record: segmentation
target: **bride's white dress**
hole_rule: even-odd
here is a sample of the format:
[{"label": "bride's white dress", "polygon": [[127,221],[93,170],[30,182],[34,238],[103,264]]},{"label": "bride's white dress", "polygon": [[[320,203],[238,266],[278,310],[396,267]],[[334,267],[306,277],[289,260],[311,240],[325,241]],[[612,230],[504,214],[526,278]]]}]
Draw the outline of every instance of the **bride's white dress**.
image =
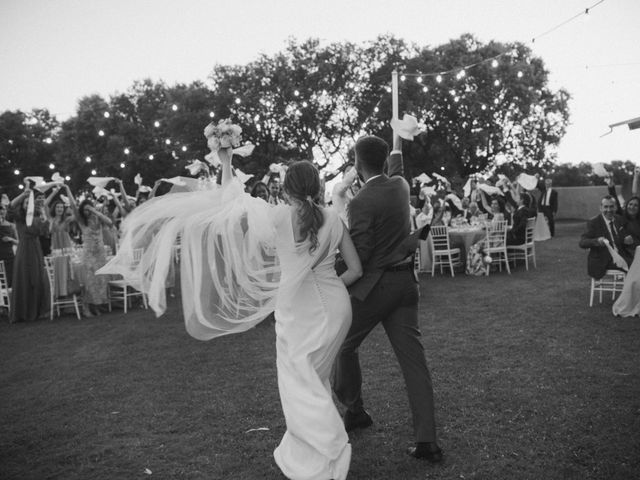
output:
[{"label": "bride's white dress", "polygon": [[[351,447],[341,418],[333,401],[329,381],[332,364],[351,324],[351,308],[348,292],[334,270],[335,254],[345,227],[334,210],[324,210],[325,221],[318,234],[318,247],[310,253],[308,241],[297,243],[294,238],[291,207],[270,205],[245,193],[239,182],[205,191],[171,194],[156,198],[137,208],[123,223],[123,234],[118,255],[99,272],[120,274],[149,295],[149,303],[157,314],[163,313],[166,307],[165,284],[174,248],[180,243],[182,301],[186,328],[193,337],[205,340],[250,329],[275,309],[278,384],[287,430],[274,453],[276,462],[287,478],[305,480],[345,479],[347,475],[351,456]],[[137,265],[133,260],[135,249],[143,249],[141,260]]]}]

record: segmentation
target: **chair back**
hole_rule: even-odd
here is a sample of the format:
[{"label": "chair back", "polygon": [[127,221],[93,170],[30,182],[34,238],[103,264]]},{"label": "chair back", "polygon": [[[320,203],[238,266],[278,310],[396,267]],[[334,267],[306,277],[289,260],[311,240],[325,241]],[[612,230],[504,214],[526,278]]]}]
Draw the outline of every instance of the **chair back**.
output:
[{"label": "chair back", "polygon": [[8,283],[6,271],[4,261],[0,260],[0,307],[5,307],[9,308],[10,302]]},{"label": "chair back", "polygon": [[46,274],[49,281],[50,291],[52,296],[56,295],[55,294],[55,278],[53,260],[52,256],[45,256],[44,258]]},{"label": "chair back", "polygon": [[526,225],[526,235],[525,244],[530,245],[534,243],[534,235],[537,218],[535,217],[530,217],[532,218],[528,218]]},{"label": "chair back", "polygon": [[431,226],[430,231],[432,237],[433,245],[433,250],[450,250],[450,241],[449,236],[448,227],[443,225],[439,225],[437,226]]},{"label": "chair back", "polygon": [[486,223],[486,246],[489,248],[501,248],[506,246],[507,226],[508,225],[507,221],[498,221],[494,222]]}]

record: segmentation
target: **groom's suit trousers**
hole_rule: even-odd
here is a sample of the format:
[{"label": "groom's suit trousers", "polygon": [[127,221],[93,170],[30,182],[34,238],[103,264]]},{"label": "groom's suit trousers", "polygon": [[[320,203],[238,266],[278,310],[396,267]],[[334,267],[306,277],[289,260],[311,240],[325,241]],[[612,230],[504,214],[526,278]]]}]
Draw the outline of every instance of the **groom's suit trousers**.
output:
[{"label": "groom's suit trousers", "polygon": [[362,377],[358,353],[359,346],[375,326],[381,323],[389,339],[399,363],[407,388],[410,408],[412,413],[416,442],[435,442],[436,436],[432,383],[420,338],[421,334],[418,323],[418,311],[419,289],[410,267],[399,271],[385,271],[364,302],[352,296],[353,318],[351,327],[337,358],[334,370],[334,390],[339,400],[348,408],[355,411],[363,407],[363,401],[361,395]]}]

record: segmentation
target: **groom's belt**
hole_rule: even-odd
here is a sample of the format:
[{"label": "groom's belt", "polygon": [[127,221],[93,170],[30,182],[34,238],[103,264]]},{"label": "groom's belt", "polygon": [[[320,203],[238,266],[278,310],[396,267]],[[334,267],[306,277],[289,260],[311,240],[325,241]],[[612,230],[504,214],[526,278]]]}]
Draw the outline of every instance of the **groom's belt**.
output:
[{"label": "groom's belt", "polygon": [[413,270],[414,266],[414,264],[413,260],[409,260],[401,263],[395,264],[391,266],[385,268],[385,271],[392,272],[402,271],[409,270]]}]

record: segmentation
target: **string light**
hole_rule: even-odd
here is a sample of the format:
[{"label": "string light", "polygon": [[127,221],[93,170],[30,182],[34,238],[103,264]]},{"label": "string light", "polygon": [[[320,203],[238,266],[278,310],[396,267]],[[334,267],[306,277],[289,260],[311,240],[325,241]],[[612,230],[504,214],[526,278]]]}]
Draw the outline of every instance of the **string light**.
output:
[{"label": "string light", "polygon": [[170,139],[166,139],[165,142],[166,145],[170,145],[171,144],[171,140]]},{"label": "string light", "polygon": [[125,155],[129,155],[130,153],[130,152],[129,148],[124,148],[124,153]]},{"label": "string light", "polygon": [[105,135],[105,132],[103,130],[99,130],[98,135],[101,136],[101,137]]},{"label": "string light", "polygon": [[379,107],[375,106],[377,107],[374,107],[374,112],[377,113],[379,112]]},{"label": "string light", "polygon": [[52,163],[49,164],[49,169],[53,170],[54,168],[55,170],[55,165]]},{"label": "string light", "polygon": [[210,118],[214,118],[215,114],[214,112],[209,112],[209,116]]},{"label": "string light", "polygon": [[159,126],[160,128],[160,122],[156,120],[154,123],[154,127],[158,128]]},{"label": "string light", "polygon": [[14,169],[14,175],[20,175],[20,170],[16,169],[15,171]]},{"label": "string light", "polygon": [[495,86],[499,86],[500,84],[500,82],[497,78],[494,82],[494,83]]},{"label": "string light", "polygon": [[436,77],[436,81],[437,83],[441,83],[442,81],[442,77],[439,73]]},{"label": "string light", "polygon": [[302,106],[306,108],[308,105],[306,101],[305,100],[302,104]]},{"label": "string light", "polygon": [[299,96],[300,92],[298,90],[294,90],[294,96],[297,96],[295,97]]},{"label": "string light", "polygon": [[497,59],[493,59],[491,63],[491,65],[493,68],[497,68],[499,64],[498,60]]},{"label": "string light", "polygon": [[108,118],[110,117],[110,113],[107,111],[105,111],[103,115],[104,115],[104,118]]},{"label": "string light", "polygon": [[151,153],[148,157],[149,160],[154,160],[154,155],[152,154]]},{"label": "string light", "polygon": [[172,109],[174,112],[178,110],[178,106],[175,104],[173,104],[172,107]]},{"label": "string light", "polygon": [[482,110],[486,110],[486,108],[487,108],[485,104],[482,104],[481,107]]},{"label": "string light", "polygon": [[181,149],[184,153],[185,152],[187,151],[187,147],[186,146],[182,146]]},{"label": "string light", "polygon": [[418,84],[419,83],[422,83],[423,80],[421,76],[418,76],[416,80]]},{"label": "string light", "polygon": [[406,79],[406,74],[405,76],[404,74],[400,76],[400,80],[404,82]]},{"label": "string light", "polygon": [[94,169],[91,170],[91,175],[94,175],[94,177],[97,173],[98,172]]},{"label": "string light", "polygon": [[121,163],[120,166],[123,170],[125,167],[125,163]]},{"label": "string light", "polygon": [[428,87],[426,86],[425,85],[422,89],[422,91],[426,93],[427,91],[428,93]]},{"label": "string light", "polygon": [[241,99],[240,98],[236,98],[235,101],[235,103],[239,105],[241,103]]},{"label": "string light", "polygon": [[91,163],[92,160],[90,156],[87,156],[85,159],[86,163]]},{"label": "string light", "polygon": [[65,175],[65,180],[68,181],[72,180],[71,179],[71,177],[67,175],[66,177]]},{"label": "string light", "polygon": [[22,184],[19,184],[18,187],[21,191],[24,187]]},{"label": "string light", "polygon": [[518,71],[517,73],[517,77],[520,78],[524,77],[523,76],[523,72],[522,71]]},{"label": "string light", "polygon": [[[48,137],[48,138],[45,139],[45,143],[50,144],[52,143],[52,139]],[[12,143],[11,141],[10,143]]]}]

